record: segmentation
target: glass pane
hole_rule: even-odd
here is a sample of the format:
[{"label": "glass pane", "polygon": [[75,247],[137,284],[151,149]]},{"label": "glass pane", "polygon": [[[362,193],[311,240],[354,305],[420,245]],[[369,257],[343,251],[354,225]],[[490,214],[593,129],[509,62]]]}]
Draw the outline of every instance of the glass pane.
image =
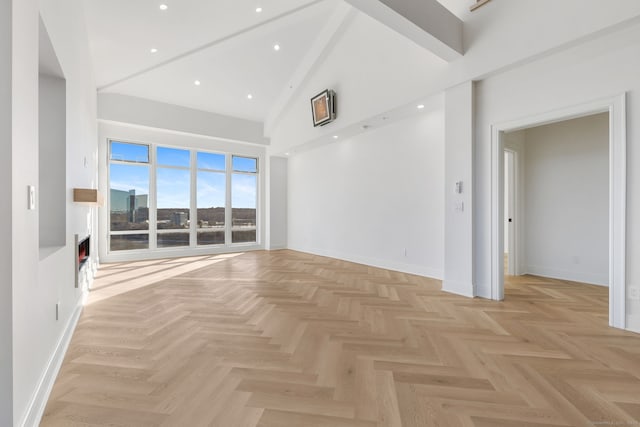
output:
[{"label": "glass pane", "polygon": [[172,166],[181,167],[189,167],[190,163],[190,152],[187,150],[177,149],[162,147],[157,147],[157,163],[160,165]]},{"label": "glass pane", "polygon": [[140,144],[120,143],[122,142],[111,141],[111,160],[116,160],[140,163],[149,163],[149,146]]},{"label": "glass pane", "polygon": [[256,230],[257,208],[257,175],[246,175],[234,174],[232,178],[232,242],[236,243],[257,242]]},{"label": "glass pane", "polygon": [[198,169],[202,169],[217,170],[222,171],[226,170],[226,166],[225,155],[221,154],[206,153],[198,152],[197,155],[197,165]]},{"label": "glass pane", "polygon": [[157,248],[178,247],[184,247],[190,245],[190,237],[189,233],[157,233]]},{"label": "glass pane", "polygon": [[149,226],[148,222],[149,216],[148,198],[149,190],[149,167],[145,165],[110,164],[110,230],[115,231],[142,230],[148,230]]},{"label": "glass pane", "polygon": [[166,229],[188,229],[190,222],[190,171],[186,170],[159,168],[157,170],[157,226],[159,230]]},{"label": "glass pane", "polygon": [[208,172],[198,172],[197,177],[197,199],[198,245],[218,244],[224,244],[225,209],[226,193],[226,179],[224,173]]},{"label": "glass pane", "polygon": [[241,157],[237,156],[233,156],[232,162],[233,164],[233,171],[240,172],[248,172],[257,173],[257,159],[253,158]]},{"label": "glass pane", "polygon": [[148,234],[136,234],[132,235],[110,235],[110,251],[132,250],[141,249],[148,249],[149,245],[149,238]]},{"label": "glass pane", "polygon": [[212,227],[211,231],[202,229],[198,230],[197,237],[197,245],[220,245],[225,243],[225,234],[224,227],[220,227],[223,229],[215,231]]}]

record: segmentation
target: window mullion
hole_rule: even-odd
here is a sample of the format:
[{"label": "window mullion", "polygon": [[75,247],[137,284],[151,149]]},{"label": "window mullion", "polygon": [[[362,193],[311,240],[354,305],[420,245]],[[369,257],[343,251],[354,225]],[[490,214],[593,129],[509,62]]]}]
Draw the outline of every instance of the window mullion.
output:
[{"label": "window mullion", "polygon": [[150,145],[150,151],[149,155],[150,165],[149,213],[149,250],[153,251],[157,248],[157,174],[156,149],[156,145]]},{"label": "window mullion", "polygon": [[226,189],[225,214],[225,245],[229,245],[232,244],[232,196],[231,192],[232,186],[232,155],[228,154],[225,158],[226,158],[226,177],[225,181]]},{"label": "window mullion", "polygon": [[191,194],[190,203],[190,226],[189,230],[190,234],[190,247],[193,248],[197,247],[197,229],[198,225],[197,204],[197,154],[196,150],[190,150],[190,196]]}]

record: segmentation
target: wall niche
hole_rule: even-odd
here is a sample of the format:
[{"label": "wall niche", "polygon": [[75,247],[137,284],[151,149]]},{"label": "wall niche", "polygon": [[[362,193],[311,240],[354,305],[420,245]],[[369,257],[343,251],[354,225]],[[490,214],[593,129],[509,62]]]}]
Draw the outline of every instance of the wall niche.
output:
[{"label": "wall niche", "polygon": [[39,245],[41,249],[54,249],[66,246],[66,207],[67,201],[66,186],[66,80],[46,28],[40,18],[39,33],[39,138],[38,161],[39,173],[37,195],[37,207],[39,214]]}]

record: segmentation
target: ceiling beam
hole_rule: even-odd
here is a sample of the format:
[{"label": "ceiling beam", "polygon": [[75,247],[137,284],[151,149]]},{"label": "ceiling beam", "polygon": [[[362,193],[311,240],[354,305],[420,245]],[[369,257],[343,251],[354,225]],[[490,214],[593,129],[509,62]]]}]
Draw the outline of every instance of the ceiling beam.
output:
[{"label": "ceiling beam", "polygon": [[463,43],[463,22],[436,0],[345,0],[350,4],[368,15],[427,49],[448,62],[458,59],[464,54]]},{"label": "ceiling beam", "polygon": [[470,11],[473,11],[482,6],[488,3],[491,0],[477,0],[475,4],[471,6],[470,7]]},{"label": "ceiling beam", "polygon": [[279,121],[283,113],[291,101],[298,93],[300,89],[317,68],[326,58],[357,12],[354,8],[345,3],[340,3],[335,10],[325,26],[317,33],[314,43],[309,48],[306,54],[273,104],[266,117],[264,125],[264,134],[268,138]]}]

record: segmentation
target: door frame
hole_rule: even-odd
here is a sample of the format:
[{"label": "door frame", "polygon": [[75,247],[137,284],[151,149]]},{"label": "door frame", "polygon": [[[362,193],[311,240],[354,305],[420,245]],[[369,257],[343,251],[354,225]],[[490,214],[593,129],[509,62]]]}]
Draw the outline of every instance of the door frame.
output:
[{"label": "door frame", "polygon": [[492,187],[491,218],[492,222],[491,279],[491,299],[496,300],[504,300],[504,142],[504,133],[568,120],[605,112],[609,112],[609,326],[626,329],[626,151],[626,93],[622,94],[520,119],[493,124],[491,128],[491,173]]}]

